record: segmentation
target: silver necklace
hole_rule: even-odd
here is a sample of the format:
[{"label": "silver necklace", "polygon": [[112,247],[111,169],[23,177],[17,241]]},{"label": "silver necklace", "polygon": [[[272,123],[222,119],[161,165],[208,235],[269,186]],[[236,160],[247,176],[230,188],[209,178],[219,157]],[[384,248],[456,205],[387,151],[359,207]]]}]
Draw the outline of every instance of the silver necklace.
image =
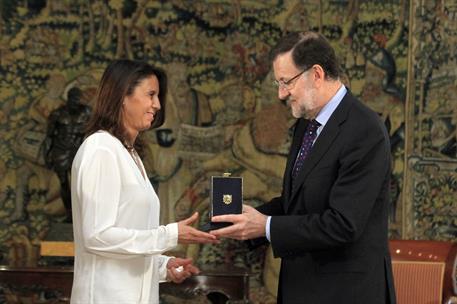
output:
[{"label": "silver necklace", "polygon": [[138,154],[133,146],[126,145],[126,147],[129,153],[140,171],[144,179],[146,179],[145,173],[141,165],[140,159]]}]

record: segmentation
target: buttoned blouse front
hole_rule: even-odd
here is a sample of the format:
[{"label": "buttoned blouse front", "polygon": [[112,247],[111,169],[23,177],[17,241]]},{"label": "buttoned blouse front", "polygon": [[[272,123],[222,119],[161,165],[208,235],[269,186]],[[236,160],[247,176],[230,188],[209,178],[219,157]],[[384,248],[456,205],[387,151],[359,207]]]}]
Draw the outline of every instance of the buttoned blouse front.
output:
[{"label": "buttoned blouse front", "polygon": [[[75,250],[74,279],[71,298],[71,303],[158,303],[158,283],[166,278],[166,264],[169,259],[161,254],[177,246],[178,229],[177,223],[159,226],[160,203],[157,195],[148,179],[144,179],[138,167],[129,153],[119,140],[107,132],[100,131],[88,137],[80,147],[73,162],[71,177],[73,223]],[[140,159],[139,164],[145,170]]]}]

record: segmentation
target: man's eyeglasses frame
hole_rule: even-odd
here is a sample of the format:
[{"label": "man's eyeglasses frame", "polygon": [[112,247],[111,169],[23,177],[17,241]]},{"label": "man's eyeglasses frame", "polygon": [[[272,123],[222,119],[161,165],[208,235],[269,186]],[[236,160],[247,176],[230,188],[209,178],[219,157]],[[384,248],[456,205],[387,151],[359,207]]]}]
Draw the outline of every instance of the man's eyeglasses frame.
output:
[{"label": "man's eyeglasses frame", "polygon": [[284,89],[288,90],[293,89],[296,78],[297,79],[303,74],[311,68],[311,67],[303,70],[299,73],[288,80],[287,81],[281,80],[274,80],[273,83],[277,88]]}]

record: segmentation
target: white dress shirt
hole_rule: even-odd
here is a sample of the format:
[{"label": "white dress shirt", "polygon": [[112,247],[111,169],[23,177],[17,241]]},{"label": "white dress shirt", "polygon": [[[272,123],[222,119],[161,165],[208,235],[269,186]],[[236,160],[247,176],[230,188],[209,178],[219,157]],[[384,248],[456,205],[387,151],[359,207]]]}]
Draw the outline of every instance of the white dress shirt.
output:
[{"label": "white dress shirt", "polygon": [[[80,147],[73,162],[71,177],[72,208],[75,252],[74,279],[70,303],[79,304],[110,303],[159,303],[158,282],[166,279],[166,264],[169,258],[160,254],[177,246],[178,230],[177,223],[159,226],[160,207],[158,197],[148,179],[143,178],[142,174],[128,151],[117,138],[104,131],[99,131],[86,139]],[[140,159],[140,166],[144,169]]]}]

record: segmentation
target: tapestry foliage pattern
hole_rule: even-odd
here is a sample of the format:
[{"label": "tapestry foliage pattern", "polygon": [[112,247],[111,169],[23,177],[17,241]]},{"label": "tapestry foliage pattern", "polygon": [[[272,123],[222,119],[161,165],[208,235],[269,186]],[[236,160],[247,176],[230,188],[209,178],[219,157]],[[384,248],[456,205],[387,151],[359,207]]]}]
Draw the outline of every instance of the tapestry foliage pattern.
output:
[{"label": "tapestry foliage pattern", "polygon": [[[293,120],[287,107],[278,101],[269,59],[269,50],[284,33],[295,30],[314,30],[323,33],[335,48],[345,73],[343,81],[352,92],[381,116],[389,132],[393,157],[391,187],[390,234],[392,238],[455,239],[457,226],[456,194],[457,186],[456,133],[456,85],[457,5],[451,1],[401,0],[387,1],[365,0],[274,0],[270,1],[208,0],[168,0],[2,0],[0,4],[0,198],[0,254],[2,263],[34,265],[44,262],[38,258],[39,241],[57,233],[68,218],[64,189],[69,185],[65,172],[71,164],[71,150],[93,104],[98,82],[105,67],[114,58],[128,58],[146,61],[164,69],[169,77],[169,93],[165,123],[160,129],[146,132],[142,135],[146,144],[144,160],[148,175],[161,200],[161,223],[175,222],[199,210],[201,224],[207,221],[210,177],[227,172],[243,177],[245,203],[254,206],[268,201],[280,193]],[[200,245],[179,246],[175,253],[193,257],[198,265],[227,264],[248,268],[251,272],[251,302],[256,303],[275,303],[279,264],[267,247],[251,251],[242,242],[225,240],[218,246]],[[67,109],[76,105],[80,108],[77,115]],[[54,157],[52,147],[64,152]]]}]

